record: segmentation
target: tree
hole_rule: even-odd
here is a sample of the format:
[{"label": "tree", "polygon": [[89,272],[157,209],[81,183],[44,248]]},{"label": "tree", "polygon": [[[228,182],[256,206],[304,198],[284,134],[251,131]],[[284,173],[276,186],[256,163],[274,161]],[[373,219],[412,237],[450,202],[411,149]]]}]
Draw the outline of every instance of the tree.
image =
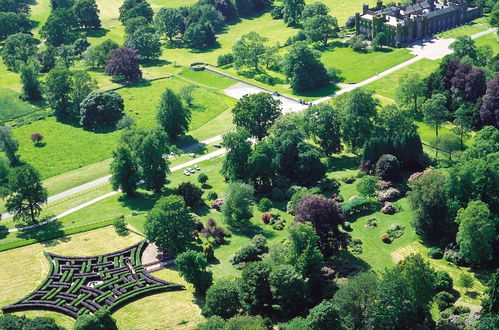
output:
[{"label": "tree", "polygon": [[203,315],[207,317],[217,315],[225,319],[230,318],[237,314],[240,308],[241,308],[239,296],[239,290],[235,281],[227,280],[219,280],[207,290],[206,294],[205,303],[203,307]]},{"label": "tree", "polygon": [[85,29],[97,29],[101,27],[101,22],[99,16],[100,12],[95,1],[96,0],[80,0],[75,3],[73,7],[73,11],[79,26]]},{"label": "tree", "polygon": [[195,224],[181,196],[171,195],[163,197],[156,202],[152,210],[148,213],[144,227],[146,237],[149,241],[153,242],[162,249],[174,255],[184,252],[193,240],[192,232],[195,228]]},{"label": "tree", "polygon": [[24,17],[21,15],[19,15],[13,12],[4,12],[0,11],[0,40],[5,40],[9,36],[21,32],[28,32],[23,30],[20,25],[21,24],[20,20]]},{"label": "tree", "polygon": [[115,319],[111,316],[107,307],[103,307],[96,311],[94,315],[87,314],[83,315],[77,319],[73,330],[118,330]]},{"label": "tree", "polygon": [[461,97],[465,101],[474,103],[485,94],[487,86],[486,85],[486,81],[485,72],[479,68],[475,68],[469,63],[463,62],[458,64],[457,68],[454,72],[450,82],[452,87],[451,94],[455,97]]},{"label": "tree", "polygon": [[125,34],[127,38],[137,31],[141,29],[154,33],[155,32],[155,28],[150,24],[146,18],[142,16],[138,16],[130,19],[125,22]]},{"label": "tree", "polygon": [[388,154],[383,154],[379,159],[376,164],[375,172],[377,176],[383,180],[390,181],[397,181],[400,177],[400,164],[398,160],[395,156]]},{"label": "tree", "polygon": [[269,266],[261,262],[253,262],[248,264],[245,268],[243,268],[241,277],[239,280],[240,297],[243,308],[251,314],[265,315],[269,312],[272,305],[272,294],[270,290],[269,275],[271,271]]},{"label": "tree", "polygon": [[145,28],[141,28],[136,31],[129,37],[125,43],[125,47],[135,50],[140,56],[140,57],[148,59],[152,58],[156,58],[160,56],[162,52],[161,48],[161,44],[159,36],[154,32],[150,31],[146,26]]},{"label": "tree", "polygon": [[463,287],[467,290],[473,286],[473,279],[471,275],[467,273],[464,272],[460,275],[458,284]]},{"label": "tree", "polygon": [[42,27],[40,31],[40,35],[44,38],[46,43],[51,46],[56,47],[67,44],[71,44],[76,39],[76,35],[72,29],[77,26],[77,21],[74,15],[72,10],[68,8],[58,8],[53,10]]},{"label": "tree", "polygon": [[139,67],[139,57],[136,51],[129,48],[123,47],[115,49],[110,53],[109,58],[107,64],[105,68],[105,73],[114,77],[121,78],[128,82],[133,82],[138,80],[142,78],[142,73]]},{"label": "tree", "polygon": [[303,0],[285,0],[283,3],[284,6],[283,11],[283,18],[285,23],[289,26],[296,26],[298,23],[301,17],[302,11],[304,10],[305,6],[305,1]]},{"label": "tree", "polygon": [[490,125],[499,128],[499,75],[496,75],[493,79],[488,82],[486,92],[482,99],[484,100],[480,109],[480,118],[483,125]]},{"label": "tree", "polygon": [[434,170],[430,170],[424,172],[420,177],[412,181],[409,185],[411,189],[408,193],[408,199],[414,214],[411,223],[415,229],[416,233],[424,239],[431,241],[444,240],[448,237],[448,233],[453,231],[452,225],[449,221],[447,215],[447,200],[445,190],[446,177],[438,171]]},{"label": "tree", "polygon": [[197,87],[196,85],[188,85],[186,86],[181,88],[179,92],[180,98],[185,102],[188,107],[192,107],[194,98],[193,93]]},{"label": "tree", "polygon": [[275,155],[275,150],[271,144],[266,140],[262,140],[257,143],[248,160],[248,172],[249,180],[257,190],[267,190],[271,188],[276,176],[276,171],[273,163],[273,159]]},{"label": "tree", "polygon": [[473,128],[474,124],[475,110],[473,105],[469,103],[463,102],[459,107],[454,113],[455,118],[453,122],[456,127],[452,130],[459,136],[461,149],[464,149],[464,137],[468,137]]},{"label": "tree", "polygon": [[[429,124],[434,125],[435,129],[435,137],[438,138],[438,128],[446,121],[449,114],[446,107],[447,98],[442,94],[434,94],[428,100],[423,103],[422,110],[425,122]],[[436,148],[436,157],[438,161],[438,148]]]},{"label": "tree", "polygon": [[376,118],[377,110],[376,110],[379,105],[379,101],[373,97],[374,93],[373,91],[358,88],[347,94],[340,109],[342,134],[344,142],[349,146],[352,151],[357,152],[362,149],[374,132],[374,119]]},{"label": "tree", "polygon": [[374,177],[376,176],[367,175],[363,177],[362,177],[358,183],[357,184],[357,189],[362,196],[367,197],[374,197],[376,191],[380,189],[380,187],[378,183],[378,178]]},{"label": "tree", "polygon": [[184,201],[187,206],[192,207],[199,203],[201,201],[202,201],[203,190],[197,186],[192,183],[188,182],[182,182],[175,190],[175,194],[183,197]]},{"label": "tree", "polygon": [[303,141],[298,144],[297,148],[298,152],[298,159],[295,165],[294,172],[291,177],[301,185],[304,186],[310,186],[314,185],[319,181],[323,179],[327,171],[325,166],[321,160],[321,153],[315,147]]},{"label": "tree", "polygon": [[84,57],[87,65],[94,67],[105,67],[107,63],[109,57],[112,51],[120,47],[119,45],[111,39],[107,39],[99,45],[90,47],[85,53]]},{"label": "tree", "polygon": [[398,263],[397,266],[402,275],[407,279],[408,283],[414,294],[414,308],[420,311],[427,311],[432,300],[435,293],[435,289],[436,275],[434,269],[430,266],[429,262],[424,260],[420,254],[411,254]]},{"label": "tree", "polygon": [[138,158],[138,164],[141,169],[141,176],[144,181],[145,188],[153,191],[156,193],[160,193],[166,182],[166,175],[169,173],[168,160],[164,158],[164,155],[168,153],[169,149],[166,141],[168,140],[165,133],[156,129],[148,132],[141,142],[137,152]]},{"label": "tree", "polygon": [[298,273],[292,265],[280,265],[272,269],[269,276],[269,283],[274,303],[272,308],[276,309],[277,313],[283,316],[288,316],[295,315],[300,312],[301,312],[304,306],[303,301],[306,301],[307,295],[307,286],[305,281],[301,274]]},{"label": "tree", "polygon": [[76,58],[73,46],[67,45],[62,45],[56,48],[56,56],[57,54],[56,63],[62,66],[63,66],[67,69],[68,69],[73,65],[74,61]]},{"label": "tree", "polygon": [[170,139],[174,140],[179,136],[185,134],[188,130],[191,119],[191,112],[189,108],[184,107],[179,97],[170,88],[166,88],[161,97],[157,110],[157,121],[166,133]]},{"label": "tree", "polygon": [[348,329],[366,329],[370,323],[371,309],[373,306],[376,298],[377,288],[379,280],[377,276],[374,272],[363,272],[351,278],[350,277],[347,283],[341,286],[334,296],[333,302],[339,313],[343,325]]},{"label": "tree", "polygon": [[285,57],[284,64],[284,73],[289,80],[292,89],[296,92],[311,90],[325,86],[329,81],[325,67],[319,59],[320,55],[321,54],[309,48],[306,42],[299,41],[294,43]]},{"label": "tree", "polygon": [[485,292],[485,298],[482,302],[482,315],[488,315],[493,316],[499,314],[499,270],[496,270],[489,282]]},{"label": "tree", "polygon": [[204,22],[197,22],[189,25],[186,29],[183,36],[183,40],[188,44],[190,48],[199,49],[204,49],[209,47],[215,44],[216,39],[215,34],[213,28],[210,23]]},{"label": "tree", "polygon": [[308,108],[305,111],[304,117],[305,121],[305,130],[308,136],[313,138],[314,142],[318,145],[327,156],[342,152],[340,119],[339,112],[337,111],[331,106],[329,104],[321,103]]},{"label": "tree", "polygon": [[426,83],[418,73],[413,73],[411,74],[405,74],[400,77],[397,90],[396,91],[396,98],[398,103],[403,106],[409,109],[416,115],[420,114],[420,106],[427,92]]},{"label": "tree", "polygon": [[66,119],[71,117],[71,110],[72,104],[70,94],[74,88],[71,77],[71,73],[67,68],[56,67],[49,72],[45,80],[45,93],[47,101],[54,111],[56,116],[59,120]]},{"label": "tree", "polygon": [[94,90],[97,88],[97,82],[90,76],[88,72],[81,70],[72,70],[71,73],[72,86],[71,90],[69,94],[71,100],[72,106],[70,116],[75,119],[80,118],[81,114],[81,104],[86,97]]},{"label": "tree", "polygon": [[255,32],[251,32],[244,35],[234,43],[232,51],[234,58],[234,66],[238,69],[245,67],[253,68],[256,71],[258,71],[258,65],[260,61],[260,56],[265,52],[266,48],[264,44],[269,39],[259,35],[259,34]]},{"label": "tree", "polygon": [[192,250],[188,250],[188,251],[178,254],[175,260],[175,264],[181,275],[186,281],[193,284],[196,292],[204,295],[212,283],[212,272],[206,270],[208,263],[206,259],[202,253]]},{"label": "tree", "polygon": [[27,320],[25,317],[21,317],[11,314],[3,314],[0,318],[0,329],[11,330],[15,330],[22,329]]},{"label": "tree", "polygon": [[38,77],[39,67],[36,62],[32,61],[25,65],[21,65],[19,70],[22,84],[22,91],[21,98],[24,100],[29,100],[36,101],[42,99],[42,93],[40,83]]},{"label": "tree", "polygon": [[119,20],[123,23],[132,18],[141,16],[147,18],[148,22],[152,22],[154,13],[149,3],[145,0],[125,0],[123,4],[119,9]]},{"label": "tree", "polygon": [[4,151],[9,161],[10,165],[14,165],[18,162],[18,158],[16,154],[19,148],[19,144],[17,140],[13,138],[11,128],[4,126],[0,126],[0,151]]},{"label": "tree", "polygon": [[79,38],[75,41],[71,47],[73,50],[73,55],[80,59],[81,59],[84,52],[90,47],[90,43],[88,41],[84,36],[83,38]]},{"label": "tree", "polygon": [[305,34],[306,34],[308,39],[313,42],[322,42],[323,47],[327,47],[328,40],[337,36],[339,31],[337,19],[329,15],[318,15],[309,18],[305,20],[304,27]]},{"label": "tree", "polygon": [[113,153],[113,159],[111,163],[111,177],[110,181],[114,190],[121,189],[126,195],[131,196],[135,194],[139,179],[139,175],[137,165],[130,149],[125,145],[119,145]]},{"label": "tree", "polygon": [[251,143],[249,140],[249,133],[244,130],[236,130],[238,131],[226,133],[222,136],[223,140],[223,144],[227,151],[226,156],[223,162],[221,173],[225,180],[233,182],[236,181],[243,181],[247,180],[249,168],[248,167],[248,162],[251,152]]},{"label": "tree", "polygon": [[124,107],[124,102],[121,96],[115,92],[111,91],[106,92],[92,92],[82,101],[80,106],[81,116],[80,124],[84,126],[87,129],[101,127],[108,127],[113,126],[120,120],[123,115]]},{"label": "tree", "polygon": [[162,7],[157,13],[155,17],[155,24],[160,32],[163,33],[171,42],[173,38],[183,32],[185,28],[184,19],[182,15],[180,10],[176,8],[168,8]]},{"label": "tree", "polygon": [[229,185],[222,208],[222,213],[227,224],[232,227],[241,229],[250,224],[250,220],[253,216],[254,194],[254,188],[250,185],[239,182],[234,182]]},{"label": "tree", "polygon": [[315,195],[309,195],[301,198],[296,209],[295,216],[295,223],[304,223],[308,221],[312,223],[319,238],[319,247],[324,256],[331,256],[339,250],[347,247],[350,237],[347,233],[341,231],[339,227],[345,223],[345,216],[341,210],[341,206],[334,200]]},{"label": "tree", "polygon": [[372,41],[372,45],[374,49],[383,48],[383,45],[387,43],[387,37],[385,33],[383,32],[377,32],[375,36]]},{"label": "tree", "polygon": [[[260,330],[264,330],[268,329],[265,320],[259,315],[257,316],[237,315],[228,320],[227,321],[224,328],[226,330],[238,330],[243,329]],[[220,329],[219,327],[215,329]]]},{"label": "tree", "polygon": [[233,121],[236,126],[246,129],[251,135],[261,141],[268,133],[268,130],[279,116],[281,116],[281,101],[275,99],[269,94],[265,92],[260,92],[262,93],[244,95],[236,104],[233,109]]},{"label": "tree", "polygon": [[51,9],[53,10],[61,8],[70,8],[75,4],[75,0],[50,0]]},{"label": "tree", "polygon": [[372,318],[372,324],[381,329],[408,329],[416,324],[420,324],[418,317],[418,312],[415,307],[415,300],[414,293],[408,281],[397,268],[386,269],[382,275],[377,288],[375,302],[370,310],[370,315]]},{"label": "tree", "polygon": [[96,316],[94,315],[89,314],[85,314],[78,318],[75,323],[73,330],[88,330],[99,329],[101,328],[98,320]]},{"label": "tree", "polygon": [[301,17],[305,20],[312,17],[322,15],[328,15],[329,11],[329,9],[324,3],[320,2],[313,2],[315,3],[307,4],[304,8]]},{"label": "tree", "polygon": [[339,330],[343,329],[341,323],[340,316],[337,310],[332,302],[328,300],[324,300],[324,301],[310,310],[307,319],[309,325],[309,329],[314,330],[322,330],[326,329],[335,330]]},{"label": "tree", "polygon": [[22,64],[28,64],[29,60],[34,58],[37,50],[38,40],[27,34],[22,33],[18,33],[9,36],[5,41],[4,45],[1,52],[2,58],[5,65],[9,70],[17,72]]},{"label": "tree", "polygon": [[462,208],[458,211],[455,222],[459,224],[459,229],[456,237],[456,241],[460,247],[460,251],[467,262],[473,265],[478,265],[486,263],[492,259],[493,249],[493,245],[495,238],[496,225],[491,215],[487,204],[481,201],[471,201],[466,208]]},{"label": "tree", "polygon": [[450,44],[449,48],[454,51],[454,56],[460,59],[467,57],[473,60],[476,60],[478,55],[477,48],[474,41],[468,36],[458,36],[454,42]]},{"label": "tree", "polygon": [[382,134],[386,136],[392,136],[411,133],[412,134],[416,133],[416,128],[412,114],[408,111],[403,109],[399,109],[396,105],[386,105],[379,111],[375,121],[376,126],[382,130]]},{"label": "tree", "polygon": [[36,223],[36,219],[41,213],[42,208],[41,205],[47,202],[48,194],[41,181],[40,174],[31,166],[26,164],[12,169],[9,179],[9,187],[10,195],[7,197],[5,205],[8,212],[13,214],[14,221],[21,223],[27,223],[30,219],[32,223]]}]

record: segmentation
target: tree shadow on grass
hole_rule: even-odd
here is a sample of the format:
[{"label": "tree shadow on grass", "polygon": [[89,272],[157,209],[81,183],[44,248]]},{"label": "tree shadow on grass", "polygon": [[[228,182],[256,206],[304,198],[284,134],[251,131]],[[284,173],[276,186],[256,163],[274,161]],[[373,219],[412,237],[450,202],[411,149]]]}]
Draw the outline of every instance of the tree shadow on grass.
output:
[{"label": "tree shadow on grass", "polygon": [[67,242],[71,240],[70,236],[65,236],[66,234],[60,221],[57,220],[50,223],[42,225],[42,226],[18,232],[17,237],[18,239],[27,240],[34,240],[41,243],[44,247],[55,246],[61,243]]},{"label": "tree shadow on grass", "polygon": [[162,59],[144,59],[140,61],[140,64],[144,67],[148,68],[149,67],[156,67],[168,65],[172,63],[172,62]]},{"label": "tree shadow on grass", "polygon": [[466,290],[465,295],[468,297],[472,299],[474,299],[478,298],[480,294],[478,292],[474,291],[467,291]]},{"label": "tree shadow on grass", "polygon": [[7,232],[8,228],[6,226],[0,225],[0,240],[3,239],[8,236],[9,233]]},{"label": "tree shadow on grass", "polygon": [[262,235],[267,239],[271,239],[275,237],[277,235],[272,231],[267,231],[263,228],[259,226],[253,224],[246,227],[242,230],[233,228],[230,228],[232,234],[234,235],[246,237],[251,239],[252,238],[256,235]]},{"label": "tree shadow on grass", "polygon": [[366,262],[360,258],[354,255],[348,251],[340,251],[338,254],[330,258],[327,262],[327,264],[337,271],[340,276],[342,277],[354,275],[358,273],[366,271],[371,269],[371,266]]},{"label": "tree shadow on grass", "polygon": [[162,196],[145,193],[137,192],[135,196],[130,196],[128,197],[124,195],[120,196],[118,200],[120,201],[122,205],[128,208],[133,211],[144,212],[151,210],[155,203]]},{"label": "tree shadow on grass", "polygon": [[336,157],[328,158],[327,163],[328,161],[328,168],[332,171],[354,170],[358,169],[361,160],[360,156],[348,155],[342,155],[338,157]]},{"label": "tree shadow on grass", "polygon": [[108,29],[102,28],[98,28],[100,29],[91,30],[86,32],[86,37],[99,38],[106,36],[107,34],[110,30]]},{"label": "tree shadow on grass", "polygon": [[171,143],[179,148],[183,148],[194,144],[199,143],[199,140],[190,135],[185,135],[175,141],[171,141]]}]

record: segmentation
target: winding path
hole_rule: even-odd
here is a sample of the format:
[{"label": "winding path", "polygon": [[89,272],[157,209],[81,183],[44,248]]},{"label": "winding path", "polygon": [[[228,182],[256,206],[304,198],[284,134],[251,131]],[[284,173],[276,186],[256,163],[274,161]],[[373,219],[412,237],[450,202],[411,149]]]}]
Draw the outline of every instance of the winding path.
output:
[{"label": "winding path", "polygon": [[[438,59],[453,52],[448,47],[455,39],[448,39],[432,38],[422,40],[411,44],[408,48],[416,57],[395,66],[372,77],[355,84],[340,84],[341,89],[337,92],[328,96],[313,101],[312,104],[318,104],[330,100],[336,96],[366,85],[412,64],[424,58],[433,59]],[[239,82],[224,91],[225,94],[234,98],[238,99],[247,94],[251,94],[263,92],[272,93],[270,90],[245,82],[240,79],[221,72],[215,69],[209,68],[210,71]],[[35,228],[54,221],[84,208],[116,194],[120,191],[113,191],[81,204],[66,211],[52,218],[42,222],[28,226],[0,231],[10,233]],[[49,197],[47,202],[49,203],[75,194],[109,181],[111,176],[109,175]],[[223,155],[227,150],[221,149],[184,163],[173,167],[169,170],[172,172],[178,171],[209,159]],[[308,107],[292,97],[279,95],[273,97],[283,101],[283,112],[297,111],[301,111]],[[186,153],[200,147],[221,140],[222,136],[219,135],[183,148]],[[498,28],[492,28],[472,35],[471,38],[474,39],[495,32]],[[13,216],[7,212],[1,216],[0,220]]]}]

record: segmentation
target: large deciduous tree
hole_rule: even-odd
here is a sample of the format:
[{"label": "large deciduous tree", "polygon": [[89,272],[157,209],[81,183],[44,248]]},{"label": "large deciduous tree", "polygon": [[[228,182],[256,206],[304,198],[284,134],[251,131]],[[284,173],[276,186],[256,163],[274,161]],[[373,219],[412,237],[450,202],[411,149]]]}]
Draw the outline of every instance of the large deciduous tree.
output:
[{"label": "large deciduous tree", "polygon": [[148,22],[152,22],[154,13],[149,3],[145,0],[125,0],[123,4],[119,9],[119,19],[123,24],[129,19],[141,16],[147,18]]},{"label": "large deciduous tree", "polygon": [[257,190],[267,190],[272,187],[272,185],[276,177],[276,170],[273,161],[275,154],[275,150],[272,144],[271,144],[266,140],[262,140],[256,144],[248,160],[248,175],[251,182]]},{"label": "large deciduous tree", "polygon": [[322,42],[323,47],[327,47],[328,40],[337,36],[339,31],[337,19],[329,15],[318,15],[307,19],[304,24],[304,30],[307,37],[310,41],[315,42]]},{"label": "large deciduous tree", "polygon": [[168,153],[169,149],[167,143],[167,137],[165,133],[159,130],[151,130],[146,135],[141,142],[141,143],[137,152],[138,159],[138,163],[141,169],[141,176],[144,181],[145,188],[153,191],[156,193],[160,193],[166,182],[167,173],[169,173],[168,160],[165,159],[164,155]]},{"label": "large deciduous tree", "polygon": [[43,186],[39,173],[31,166],[26,164],[15,168],[11,171],[9,179],[9,189],[10,193],[6,200],[6,205],[7,211],[13,214],[14,221],[25,224],[31,220],[32,223],[36,223],[36,219],[41,213],[42,207],[41,205],[47,202],[48,195],[47,191]]},{"label": "large deciduous tree", "polygon": [[241,277],[239,281],[240,295],[242,305],[245,310],[252,314],[256,314],[265,315],[269,313],[272,303],[272,294],[270,290],[269,275],[271,270],[269,266],[261,262],[252,262],[243,269]]},{"label": "large deciduous tree", "polygon": [[155,58],[159,57],[162,53],[161,48],[161,44],[159,36],[148,28],[144,27],[137,30],[128,38],[125,44],[126,47],[133,49],[139,54],[141,58],[147,58],[145,59]]},{"label": "large deciduous tree", "polygon": [[286,0],[282,3],[284,4],[283,13],[283,18],[285,23],[289,26],[294,26],[298,24],[301,18],[302,11],[304,10],[305,6],[305,1],[303,0]]},{"label": "large deciduous tree", "polygon": [[47,100],[54,111],[55,114],[58,119],[66,119],[71,117],[71,110],[72,104],[70,94],[74,87],[73,84],[70,71],[61,67],[56,67],[49,72],[45,80],[45,91]]},{"label": "large deciduous tree", "polygon": [[155,24],[160,32],[169,38],[170,42],[176,36],[180,34],[185,30],[185,26],[184,19],[180,10],[176,8],[168,8],[162,7],[157,13],[155,17]]},{"label": "large deciduous tree", "polygon": [[80,124],[84,126],[86,129],[102,127],[109,127],[113,126],[122,118],[124,109],[124,102],[121,96],[115,92],[111,91],[107,92],[91,92],[81,103],[80,107],[81,115]]},{"label": "large deciduous tree", "polygon": [[138,80],[142,78],[142,73],[139,67],[139,57],[136,51],[130,48],[123,47],[115,49],[110,53],[108,61],[105,70],[106,74],[119,78],[124,78],[125,81],[129,82],[133,82]]},{"label": "large deciduous tree", "polygon": [[174,140],[181,135],[185,134],[188,130],[191,117],[191,113],[190,108],[184,107],[178,95],[174,93],[171,89],[167,88],[161,96],[160,102],[157,109],[157,122],[163,129],[170,139]]},{"label": "large deciduous tree", "polygon": [[236,131],[227,133],[223,135],[223,144],[227,151],[227,153],[222,166],[221,173],[226,181],[246,181],[248,178],[248,160],[252,151],[249,139],[250,136],[248,132],[244,130],[238,130]]},{"label": "large deciduous tree", "polygon": [[261,56],[266,50],[265,43],[269,39],[259,35],[259,34],[255,32],[251,32],[244,35],[234,43],[232,50],[234,57],[234,64],[237,69],[244,67],[248,67],[254,69],[256,72],[258,69],[258,65],[261,60]]},{"label": "large deciduous tree", "polygon": [[268,134],[268,130],[270,127],[281,114],[280,101],[273,98],[270,94],[263,92],[260,93],[244,95],[237,103],[233,109],[233,122],[239,127],[246,129],[251,135],[259,140],[263,139]]},{"label": "large deciduous tree", "polygon": [[235,281],[227,280],[219,280],[207,290],[206,295],[205,303],[203,307],[203,314],[207,317],[217,315],[226,319],[236,315],[241,307],[239,296],[239,292],[237,284]]},{"label": "large deciduous tree", "polygon": [[38,40],[27,34],[22,33],[18,33],[12,35],[7,38],[2,49],[1,55],[2,55],[3,62],[9,70],[15,71],[17,72],[22,64],[28,64],[29,61],[35,57],[39,40]]},{"label": "large deciduous tree", "polygon": [[25,100],[29,100],[36,101],[42,99],[42,93],[40,83],[38,78],[39,74],[39,66],[35,61],[30,61],[30,63],[26,65],[21,65],[20,70],[19,69],[22,85],[22,91],[21,98]]},{"label": "large deciduous tree", "polygon": [[101,27],[101,22],[99,16],[100,12],[98,8],[95,0],[80,0],[75,3],[73,7],[73,11],[79,26],[85,29],[97,29]]},{"label": "large deciduous tree", "polygon": [[181,196],[170,195],[159,199],[147,216],[144,227],[146,236],[149,241],[153,242],[162,249],[174,255],[185,251],[194,238],[191,234],[195,227],[195,223],[190,214],[188,209],[185,205]]},{"label": "large deciduous tree", "polygon": [[324,300],[324,301],[310,310],[307,319],[308,325],[310,330],[320,330],[324,329],[333,330],[342,330],[343,328],[340,318],[340,314],[334,305],[332,301],[328,300]]},{"label": "large deciduous tree", "polygon": [[283,316],[292,316],[301,312],[304,306],[304,302],[307,298],[307,284],[302,275],[297,272],[293,266],[289,265],[279,265],[270,272],[269,278],[270,290],[274,301],[273,306],[277,313]]},{"label": "large deciduous tree", "polygon": [[298,92],[312,90],[327,85],[329,80],[327,76],[327,72],[323,64],[319,59],[320,53],[309,48],[306,42],[294,42],[285,58],[284,65],[284,72],[289,81],[293,91]]},{"label": "large deciduous tree", "polygon": [[397,102],[401,105],[409,109],[416,115],[420,115],[420,106],[423,101],[426,94],[427,94],[427,90],[425,82],[422,78],[418,73],[414,73],[410,74],[404,74],[399,80],[398,87],[396,93]]},{"label": "large deciduous tree", "polygon": [[253,216],[254,194],[254,188],[250,185],[239,182],[234,182],[229,185],[222,208],[222,212],[225,220],[228,225],[235,228],[241,229],[250,224],[250,220]]},{"label": "large deciduous tree", "polygon": [[328,156],[342,151],[340,117],[339,112],[337,111],[331,106],[327,104],[318,104],[307,109],[304,116],[305,122],[305,130],[308,136],[312,137],[315,143],[320,146],[323,152]]},{"label": "large deciduous tree", "polygon": [[134,195],[136,191],[139,179],[138,167],[129,147],[124,145],[119,145],[117,149],[113,153],[113,159],[111,165],[111,179],[110,181],[114,190],[120,189],[128,196]]},{"label": "large deciduous tree", "polygon": [[[447,98],[442,94],[433,94],[431,98],[425,101],[422,106],[422,112],[424,117],[424,121],[431,125],[433,125],[435,129],[435,136],[438,140],[438,130],[441,125],[446,121],[449,114],[446,106]],[[436,148],[436,157],[438,160],[438,148]]]},{"label": "large deciduous tree", "polygon": [[201,252],[190,250],[181,253],[177,256],[175,260],[175,264],[182,277],[188,282],[193,284],[196,292],[204,295],[212,283],[212,272],[207,270],[208,262],[205,257]]},{"label": "large deciduous tree", "polygon": [[421,176],[410,183],[411,190],[408,194],[409,202],[413,211],[413,218],[411,222],[416,231],[416,233],[424,239],[431,241],[445,240],[454,230],[453,225],[449,222],[447,214],[447,200],[445,190],[446,177],[441,172],[434,170],[430,170],[424,172]]},{"label": "large deciduous tree", "polygon": [[186,29],[183,36],[183,40],[193,49],[204,49],[214,45],[216,40],[215,34],[213,28],[211,24],[207,22],[197,22],[195,23],[191,23]]},{"label": "large deciduous tree", "polygon": [[52,11],[47,20],[43,26],[40,31],[41,36],[45,39],[46,43],[51,46],[56,47],[66,44],[70,44],[75,41],[76,37],[74,30],[77,24],[77,21],[74,14],[72,10],[67,8],[59,8]]},{"label": "large deciduous tree", "polygon": [[480,265],[486,263],[492,259],[493,249],[493,244],[495,240],[496,232],[496,223],[491,215],[487,204],[481,201],[471,201],[465,209],[463,208],[458,211],[455,221],[459,224],[459,229],[457,234],[456,241],[460,247],[460,251],[467,262],[473,265]]},{"label": "large deciduous tree", "polygon": [[342,211],[339,203],[334,200],[315,195],[309,195],[303,197],[297,205],[295,216],[295,223],[303,223],[310,221],[313,225],[319,238],[319,247],[324,256],[328,256],[332,255],[341,249],[345,249],[349,241],[350,237],[348,234],[340,230],[340,226],[344,224],[346,218]]},{"label": "large deciduous tree", "polygon": [[370,139],[374,132],[374,123],[377,113],[377,108],[379,105],[379,101],[373,97],[374,93],[373,91],[361,89],[356,89],[346,95],[341,103],[340,108],[341,122],[343,141],[349,146],[352,151],[357,152],[364,148],[366,142]]}]

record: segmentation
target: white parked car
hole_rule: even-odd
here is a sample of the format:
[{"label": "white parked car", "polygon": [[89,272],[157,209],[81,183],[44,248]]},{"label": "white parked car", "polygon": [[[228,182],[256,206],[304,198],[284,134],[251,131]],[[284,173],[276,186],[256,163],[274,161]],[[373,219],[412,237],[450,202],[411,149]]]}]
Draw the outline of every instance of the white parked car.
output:
[{"label": "white parked car", "polygon": [[194,169],[198,171],[200,171],[201,170],[199,166],[198,165],[194,165]]},{"label": "white parked car", "polygon": [[193,174],[194,172],[195,174],[195,170],[191,168],[187,168],[187,171]]},{"label": "white parked car", "polygon": [[187,170],[186,169],[183,173],[185,174],[183,175],[190,176],[190,172]]}]

